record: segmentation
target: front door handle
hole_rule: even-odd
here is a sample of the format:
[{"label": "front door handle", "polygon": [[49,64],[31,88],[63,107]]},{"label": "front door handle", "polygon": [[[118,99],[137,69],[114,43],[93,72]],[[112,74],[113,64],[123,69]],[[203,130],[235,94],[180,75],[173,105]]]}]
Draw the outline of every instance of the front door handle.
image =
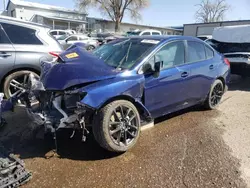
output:
[{"label": "front door handle", "polygon": [[213,69],[214,67],[214,65],[210,65],[209,68],[209,69]]},{"label": "front door handle", "polygon": [[4,57],[3,58],[11,56],[11,54],[5,53],[0,53],[0,57]]},{"label": "front door handle", "polygon": [[181,78],[182,76],[183,78],[188,76],[189,75],[188,72],[184,72],[181,74]]}]

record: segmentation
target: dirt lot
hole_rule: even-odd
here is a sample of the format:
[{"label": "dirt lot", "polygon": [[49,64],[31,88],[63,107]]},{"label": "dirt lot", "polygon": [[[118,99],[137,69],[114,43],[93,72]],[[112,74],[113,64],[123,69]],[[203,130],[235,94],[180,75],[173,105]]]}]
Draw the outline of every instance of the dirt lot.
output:
[{"label": "dirt lot", "polygon": [[117,155],[111,154],[98,147],[91,134],[86,143],[79,143],[79,135],[73,139],[69,139],[70,132],[61,132],[58,137],[59,141],[59,150],[60,158],[55,157],[46,160],[44,156],[49,150],[50,144],[45,144],[38,133],[35,137],[31,130],[32,127],[22,109],[17,109],[16,113],[9,113],[5,115],[9,124],[0,132],[0,139],[4,142],[5,146],[21,157],[26,163],[27,168],[33,172],[33,179],[23,187],[29,188],[40,187],[52,188],[59,187],[105,187],[109,188],[114,187],[214,187],[250,187],[250,128],[249,124],[250,120],[250,79],[244,80],[234,77],[230,86],[229,90],[225,95],[223,101],[218,110],[210,111],[201,111],[197,108],[193,108],[161,118],[156,120],[156,125],[153,129],[144,131],[141,135],[139,142],[132,150],[121,155]]}]

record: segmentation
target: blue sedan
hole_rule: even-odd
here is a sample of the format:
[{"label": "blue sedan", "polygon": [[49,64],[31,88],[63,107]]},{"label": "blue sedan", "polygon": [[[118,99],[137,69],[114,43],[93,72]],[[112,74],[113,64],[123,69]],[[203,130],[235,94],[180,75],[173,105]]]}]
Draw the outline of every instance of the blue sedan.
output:
[{"label": "blue sedan", "polygon": [[40,112],[31,112],[33,116],[37,118],[43,116],[39,122],[54,132],[59,129],[64,128],[83,129],[83,140],[86,140],[87,126],[92,126],[92,130],[96,140],[102,147],[110,151],[117,152],[122,152],[126,151],[135,145],[139,137],[141,127],[155,118],[195,105],[201,104],[207,109],[215,109],[220,102],[223,95],[227,89],[227,85],[229,81],[230,69],[230,62],[218,53],[211,47],[202,41],[193,37],[175,36],[170,37],[164,36],[140,36],[142,37],[124,38],[113,41],[96,49],[92,53],[88,52],[81,48],[76,47],[71,48],[60,55],[58,61],[54,63],[42,63],[43,70],[41,75],[40,84],[33,84],[41,87],[34,89],[42,92],[34,92],[42,107]]}]

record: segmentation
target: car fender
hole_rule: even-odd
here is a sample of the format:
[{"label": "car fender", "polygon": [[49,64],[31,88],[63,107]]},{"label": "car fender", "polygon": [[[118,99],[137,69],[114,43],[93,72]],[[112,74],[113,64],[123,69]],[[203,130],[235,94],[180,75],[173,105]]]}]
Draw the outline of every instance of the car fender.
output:
[{"label": "car fender", "polygon": [[98,82],[92,84],[83,88],[81,91],[86,92],[86,96],[80,102],[88,106],[97,110],[101,108],[108,103],[117,99],[126,99],[134,103],[134,105],[142,111],[146,118],[147,117],[151,117],[150,113],[142,103],[142,99],[144,91],[144,85],[145,81],[144,77],[140,76],[139,79],[111,79]]}]

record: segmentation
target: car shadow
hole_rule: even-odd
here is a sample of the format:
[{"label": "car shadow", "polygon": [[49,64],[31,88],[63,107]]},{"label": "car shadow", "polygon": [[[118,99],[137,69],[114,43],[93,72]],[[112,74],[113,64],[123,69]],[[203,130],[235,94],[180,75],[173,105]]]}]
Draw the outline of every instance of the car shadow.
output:
[{"label": "car shadow", "polygon": [[[80,131],[76,131],[73,138],[70,138],[72,134],[72,130],[70,129],[59,130],[56,135],[57,143],[51,134],[44,137],[44,129],[41,127],[31,127],[29,124],[29,119],[23,118],[25,119],[19,121],[23,124],[15,124],[18,122],[11,122],[4,127],[0,131],[0,145],[2,144],[7,151],[7,152],[12,153],[19,155],[22,159],[26,159],[38,157],[47,158],[51,157],[55,153],[51,152],[57,148],[57,153],[60,158],[66,158],[74,160],[80,160],[89,161],[107,159],[111,158],[116,157],[120,154],[107,151],[99,146],[99,145],[95,140],[91,130],[88,131],[90,132],[87,136],[87,140],[84,142],[82,142],[82,134]],[[155,124],[157,124],[170,119],[184,114],[193,111],[203,111],[199,106],[195,106],[181,111],[164,116],[155,120]],[[19,129],[15,131],[12,131],[18,127]]]},{"label": "car shadow", "polygon": [[231,77],[229,87],[229,91],[238,91],[236,90],[243,91],[250,91],[250,77],[242,78],[241,76],[235,75],[231,75]]},{"label": "car shadow", "polygon": [[[43,130],[34,130],[23,140],[22,135],[15,135],[8,138],[1,142],[0,143],[5,147],[5,152],[12,153],[19,155],[23,159],[27,159],[37,157],[45,158],[49,158],[55,156],[62,158],[66,158],[74,160],[82,160],[86,161],[99,160],[111,158],[118,156],[120,154],[110,152],[105,150],[98,145],[94,138],[93,134],[90,132],[87,136],[87,140],[84,142],[82,142],[82,135],[78,130],[73,138],[69,138],[72,134],[72,130],[61,130],[57,132],[56,137],[56,142],[53,135],[47,135],[43,137]],[[56,148],[57,152],[55,153]],[[40,135],[38,139],[38,135]]]}]

